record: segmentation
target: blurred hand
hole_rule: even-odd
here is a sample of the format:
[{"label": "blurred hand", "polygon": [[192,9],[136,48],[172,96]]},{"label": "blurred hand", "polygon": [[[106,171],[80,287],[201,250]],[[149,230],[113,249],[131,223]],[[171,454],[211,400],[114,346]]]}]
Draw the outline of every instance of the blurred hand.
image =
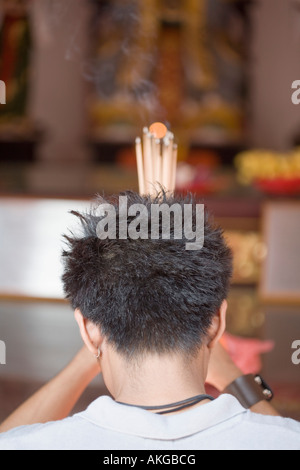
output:
[{"label": "blurred hand", "polygon": [[271,351],[274,346],[274,342],[270,341],[263,341],[255,339],[241,338],[225,333],[221,339],[220,343],[212,350],[208,369],[207,382],[212,385],[220,391],[224,390],[226,387],[240,376],[247,374],[256,374],[260,372],[262,367],[261,358],[261,354]]},{"label": "blurred hand", "polygon": [[82,373],[85,377],[86,376],[90,377],[91,382],[97,375],[101,373],[100,361],[94,357],[92,353],[88,350],[86,346],[83,346],[75,356],[73,361],[76,365],[78,369],[78,373]]},{"label": "blurred hand", "polygon": [[222,345],[219,342],[212,351],[208,367],[208,372],[206,382],[213,386],[221,392],[231,383],[239,377],[243,375],[243,372],[235,364],[228,353]]},{"label": "blurred hand", "polygon": [[228,353],[231,358],[238,368],[240,368],[244,374],[256,374],[261,371],[262,367],[261,355],[271,351],[274,347],[274,341],[266,340],[263,341],[258,339],[246,338],[240,337],[225,333],[221,339],[221,343]]}]

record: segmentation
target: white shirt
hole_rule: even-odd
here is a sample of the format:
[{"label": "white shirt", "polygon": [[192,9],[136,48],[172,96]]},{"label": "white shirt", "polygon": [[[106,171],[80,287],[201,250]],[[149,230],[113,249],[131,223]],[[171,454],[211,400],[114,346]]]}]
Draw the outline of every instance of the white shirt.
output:
[{"label": "white shirt", "polygon": [[217,399],[208,403],[172,416],[155,414],[133,407],[118,404],[108,397],[101,397],[96,400],[84,411],[61,421],[20,427],[0,435],[0,450],[146,450],[241,450],[300,450],[300,423],[286,418],[258,415],[244,409],[234,397],[229,395],[222,395]]}]

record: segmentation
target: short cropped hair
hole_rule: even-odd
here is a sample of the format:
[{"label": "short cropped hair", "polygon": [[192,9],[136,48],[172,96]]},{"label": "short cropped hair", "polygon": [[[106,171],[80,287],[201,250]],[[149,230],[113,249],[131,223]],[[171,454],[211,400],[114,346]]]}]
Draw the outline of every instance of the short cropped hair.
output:
[{"label": "short cropped hair", "polygon": [[[96,211],[103,204],[113,204],[118,214],[118,195],[107,200],[102,197],[97,197],[91,210],[85,214],[73,212],[80,219],[83,231],[82,235],[65,235],[67,249],[63,251],[64,271],[62,278],[65,294],[74,309],[79,308],[83,316],[98,326],[102,333],[118,352],[129,358],[140,354],[177,352],[192,354],[199,350],[211,324],[223,301],[227,298],[232,274],[232,254],[225,242],[222,229],[214,224],[206,207],[204,213],[204,245],[201,250],[193,251],[186,250],[186,240],[184,236],[180,239],[142,239],[100,239],[97,235],[97,225],[103,216]],[[147,209],[150,218],[152,204],[184,205],[191,204],[196,207],[197,200],[190,194],[183,196],[170,196],[162,192],[153,197],[147,196],[143,197],[132,191],[127,191],[120,194],[127,197],[128,207],[134,204],[143,204]]]}]

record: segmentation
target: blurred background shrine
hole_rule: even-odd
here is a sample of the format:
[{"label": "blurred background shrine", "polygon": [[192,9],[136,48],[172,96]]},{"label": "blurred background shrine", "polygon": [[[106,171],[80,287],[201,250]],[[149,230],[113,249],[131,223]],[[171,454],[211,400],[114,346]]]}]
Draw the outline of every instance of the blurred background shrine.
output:
[{"label": "blurred background shrine", "polygon": [[235,270],[229,304],[228,331],[238,337],[274,341],[274,347],[262,357],[263,371],[277,393],[277,406],[284,415],[300,419],[300,366],[291,362],[293,341],[300,340],[300,197],[300,107],[292,102],[292,83],[300,78],[300,0],[1,0],[0,5],[0,79],[5,86],[5,104],[0,103],[0,338],[7,346],[6,365],[0,365],[0,421],[41,382],[52,376],[69,359],[80,344],[70,310],[63,300],[60,283],[61,234],[69,221],[68,210],[86,206],[96,193],[112,194],[127,189],[138,190],[134,140],[152,122],[161,121],[174,133],[179,150],[176,191],[193,191],[207,204],[223,227],[235,255]]}]

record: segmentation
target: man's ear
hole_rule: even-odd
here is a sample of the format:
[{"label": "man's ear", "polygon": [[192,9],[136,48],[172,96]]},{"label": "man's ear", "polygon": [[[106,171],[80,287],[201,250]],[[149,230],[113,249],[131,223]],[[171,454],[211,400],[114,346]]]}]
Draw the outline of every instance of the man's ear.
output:
[{"label": "man's ear", "polygon": [[102,337],[98,326],[94,324],[89,320],[84,317],[79,309],[77,308],[74,313],[75,318],[79,327],[80,333],[83,341],[91,353],[96,356],[99,352],[99,348],[101,347]]},{"label": "man's ear", "polygon": [[217,315],[214,317],[211,325],[209,331],[208,335],[210,339],[207,346],[211,349],[214,348],[224,334],[226,327],[226,316],[228,304],[226,300],[224,300]]}]

